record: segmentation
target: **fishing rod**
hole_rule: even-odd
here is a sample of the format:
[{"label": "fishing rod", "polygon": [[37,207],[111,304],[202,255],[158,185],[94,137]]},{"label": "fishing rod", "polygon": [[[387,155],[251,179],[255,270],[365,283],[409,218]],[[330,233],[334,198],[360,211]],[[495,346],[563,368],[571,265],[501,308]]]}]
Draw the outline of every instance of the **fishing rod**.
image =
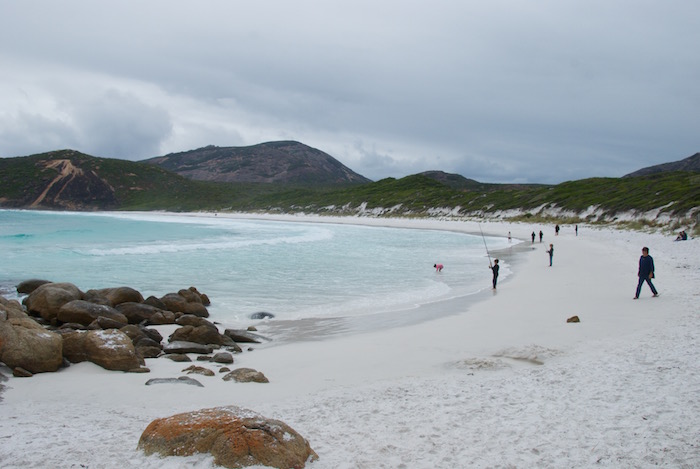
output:
[{"label": "fishing rod", "polygon": [[489,265],[491,268],[492,264],[489,251],[487,246],[483,232],[479,222],[479,227],[487,254],[489,261]]}]

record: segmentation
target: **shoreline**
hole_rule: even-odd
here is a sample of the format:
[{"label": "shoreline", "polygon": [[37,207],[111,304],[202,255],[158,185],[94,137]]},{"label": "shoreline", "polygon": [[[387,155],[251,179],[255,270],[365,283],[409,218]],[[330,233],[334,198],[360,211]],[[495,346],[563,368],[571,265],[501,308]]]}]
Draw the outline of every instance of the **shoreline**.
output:
[{"label": "shoreline", "polygon": [[[4,467],[95,467],[118,468],[137,465],[146,468],[213,467],[206,455],[178,458],[147,457],[135,449],[140,434],[152,419],[185,411],[235,404],[286,422],[306,438],[320,457],[309,469],[376,467],[541,467],[628,466],[697,467],[700,426],[700,371],[697,364],[697,344],[700,340],[699,293],[691,289],[700,282],[700,241],[673,242],[665,235],[580,227],[578,238],[567,228],[557,237],[547,232],[544,244],[555,243],[554,267],[549,267],[547,254],[523,242],[523,253],[514,253],[514,272],[493,295],[486,290],[479,301],[458,305],[460,312],[417,324],[263,347],[236,356],[235,366],[261,370],[270,380],[269,384],[223,382],[220,378],[196,376],[205,386],[143,386],[147,379],[180,376],[185,365],[161,359],[146,359],[152,373],[141,375],[109,372],[87,362],[55,373],[38,374],[29,379],[9,378],[0,408],[0,464]],[[648,244],[656,264],[659,298],[652,298],[647,287],[638,301],[632,301],[640,248]],[[483,234],[513,233],[514,238],[530,240],[531,225],[491,222]],[[424,221],[405,225],[467,229],[469,222]],[[580,324],[565,323],[572,315],[580,315]]]}]

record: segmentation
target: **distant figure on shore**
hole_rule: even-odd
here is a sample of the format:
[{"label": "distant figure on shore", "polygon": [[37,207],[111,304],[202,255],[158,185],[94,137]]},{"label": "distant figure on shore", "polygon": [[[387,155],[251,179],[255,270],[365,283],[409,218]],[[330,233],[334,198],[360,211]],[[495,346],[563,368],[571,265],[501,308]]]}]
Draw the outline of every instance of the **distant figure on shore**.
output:
[{"label": "distant figure on shore", "polygon": [[549,254],[549,255],[550,264],[548,265],[552,266],[552,263],[554,251],[553,244],[550,244],[550,249],[545,251]]},{"label": "distant figure on shore", "polygon": [[496,289],[497,284],[497,280],[499,273],[499,261],[500,260],[496,259],[494,261],[494,265],[488,267],[492,270],[493,276],[492,282],[493,284],[493,289]]},{"label": "distant figure on shore", "polygon": [[442,271],[444,267],[443,264],[434,264],[434,268],[436,269],[436,272],[440,272]]},{"label": "distant figure on shore", "polygon": [[543,237],[543,233],[540,229],[539,234],[539,242],[542,243]]},{"label": "distant figure on shore", "polygon": [[639,279],[634,299],[638,299],[643,283],[647,282],[653,294],[653,297],[657,297],[658,293],[653,284],[651,279],[655,277],[654,272],[654,264],[652,256],[650,256],[648,247],[642,247],[642,256],[640,257],[639,264],[638,275]]},{"label": "distant figure on shore", "polygon": [[508,241],[511,242],[511,233],[509,230],[508,235]]},{"label": "distant figure on shore", "polygon": [[680,231],[678,237],[674,240],[676,241],[687,240],[687,233],[684,231]]},{"label": "distant figure on shore", "polygon": [[578,225],[575,225],[575,231],[577,237],[578,235]]},{"label": "distant figure on shore", "polygon": [[533,231],[531,235],[532,243],[536,242],[535,241],[536,235],[534,231]]},{"label": "distant figure on shore", "polygon": [[557,224],[555,227],[555,236],[558,236],[560,230],[560,226]]}]

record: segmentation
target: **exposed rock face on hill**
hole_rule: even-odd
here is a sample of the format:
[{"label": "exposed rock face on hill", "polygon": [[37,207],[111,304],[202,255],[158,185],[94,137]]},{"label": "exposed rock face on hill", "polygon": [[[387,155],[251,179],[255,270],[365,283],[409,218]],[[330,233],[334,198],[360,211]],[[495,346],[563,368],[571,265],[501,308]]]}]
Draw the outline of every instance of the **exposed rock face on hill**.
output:
[{"label": "exposed rock face on hill", "polygon": [[680,171],[700,172],[700,152],[689,157],[679,161],[661,164],[644,168],[623,176],[624,177],[633,177],[649,175],[663,172]]},{"label": "exposed rock face on hill", "polygon": [[225,147],[209,146],[194,150],[148,159],[142,162],[159,166],[164,169],[174,172],[190,179],[223,182],[297,183],[310,184],[333,184],[366,183],[371,181],[353,171],[326,153],[294,141],[278,141],[243,147]]},{"label": "exposed rock face on hill", "polygon": [[70,158],[43,161],[37,164],[43,167],[43,173],[52,174],[40,194],[29,204],[29,208],[47,207],[65,209],[81,209],[85,205],[95,204],[108,208],[117,206],[115,190],[94,171],[84,169],[74,166]]}]

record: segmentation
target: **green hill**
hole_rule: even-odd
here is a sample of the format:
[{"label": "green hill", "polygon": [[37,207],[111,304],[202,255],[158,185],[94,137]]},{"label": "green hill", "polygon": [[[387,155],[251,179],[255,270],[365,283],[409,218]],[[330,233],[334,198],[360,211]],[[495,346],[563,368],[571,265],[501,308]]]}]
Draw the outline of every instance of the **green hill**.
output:
[{"label": "green hill", "polygon": [[0,207],[69,210],[263,211],[270,212],[299,212],[340,215],[366,214],[380,216],[488,216],[611,221],[625,214],[654,221],[660,213],[668,219],[689,220],[700,215],[700,175],[695,172],[666,172],[627,178],[594,178],[567,182],[552,186],[534,185],[486,184],[437,171],[397,179],[391,178],[360,184],[229,183],[191,180],[151,164],[90,156],[71,150],[61,150],[24,157],[0,159]]}]

